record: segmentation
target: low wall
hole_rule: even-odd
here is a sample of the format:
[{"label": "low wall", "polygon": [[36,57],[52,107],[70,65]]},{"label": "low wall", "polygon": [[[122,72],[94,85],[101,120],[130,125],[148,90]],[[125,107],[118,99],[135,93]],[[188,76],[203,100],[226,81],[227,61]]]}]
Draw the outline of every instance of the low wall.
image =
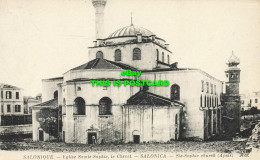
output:
[{"label": "low wall", "polygon": [[32,133],[32,124],[27,124],[29,125],[20,125],[4,126],[0,126],[0,135],[4,135],[19,134],[27,134]]}]

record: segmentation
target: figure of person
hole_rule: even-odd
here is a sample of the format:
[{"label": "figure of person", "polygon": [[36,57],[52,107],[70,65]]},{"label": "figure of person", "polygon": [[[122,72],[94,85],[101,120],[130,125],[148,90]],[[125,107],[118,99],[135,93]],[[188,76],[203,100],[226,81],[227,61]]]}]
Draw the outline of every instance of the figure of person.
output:
[{"label": "figure of person", "polygon": [[94,136],[92,136],[92,140],[93,144],[96,144],[96,137]]}]

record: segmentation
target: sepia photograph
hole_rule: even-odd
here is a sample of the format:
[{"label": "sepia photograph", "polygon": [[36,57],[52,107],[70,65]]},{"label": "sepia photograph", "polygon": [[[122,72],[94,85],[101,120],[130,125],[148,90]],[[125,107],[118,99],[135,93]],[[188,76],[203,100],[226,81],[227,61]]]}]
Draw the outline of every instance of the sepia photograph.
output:
[{"label": "sepia photograph", "polygon": [[119,159],[169,159],[173,160],[196,159],[258,159],[260,154],[260,0],[254,0],[59,0],[0,0],[0,160],[78,160],[91,159],[96,160]]}]

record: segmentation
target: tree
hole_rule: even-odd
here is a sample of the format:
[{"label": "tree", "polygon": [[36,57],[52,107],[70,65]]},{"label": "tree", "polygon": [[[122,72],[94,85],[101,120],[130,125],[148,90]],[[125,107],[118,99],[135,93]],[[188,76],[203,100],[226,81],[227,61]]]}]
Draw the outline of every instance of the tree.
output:
[{"label": "tree", "polygon": [[253,115],[253,121],[254,119],[255,114],[259,113],[258,112],[258,111],[257,107],[251,107],[250,112],[251,115]]},{"label": "tree", "polygon": [[41,111],[39,113],[38,111],[36,118],[37,116],[37,120],[40,124],[40,127],[47,133],[51,136],[58,137],[58,108],[43,108],[39,110]]}]

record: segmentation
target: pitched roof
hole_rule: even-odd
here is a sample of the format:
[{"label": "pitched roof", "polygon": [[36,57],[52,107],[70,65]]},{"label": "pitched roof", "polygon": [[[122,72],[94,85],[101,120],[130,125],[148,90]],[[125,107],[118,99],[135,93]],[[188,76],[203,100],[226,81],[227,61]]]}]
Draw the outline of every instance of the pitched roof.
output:
[{"label": "pitched roof", "polygon": [[8,84],[0,83],[0,88],[4,88],[17,89],[22,89],[15,86],[10,85]]},{"label": "pitched roof", "polygon": [[54,77],[55,78],[42,79],[45,80],[63,80],[63,77]]},{"label": "pitched roof", "polygon": [[54,107],[58,107],[58,99],[56,98],[51,100],[35,105],[36,106],[41,106]]},{"label": "pitched roof", "polygon": [[133,67],[126,64],[120,63],[115,62],[104,59],[98,58],[95,59],[90,61],[84,64],[70,70],[75,70],[92,69],[124,69],[124,70],[126,69],[137,70],[137,69]]},{"label": "pitched roof", "polygon": [[172,101],[169,99],[165,97],[160,96],[149,92],[144,91],[140,91],[131,97],[127,100],[127,104],[125,105],[145,105],[162,106],[167,106],[172,105],[173,102],[174,104],[183,106],[185,105],[181,103],[176,101]]},{"label": "pitched roof", "polygon": [[97,81],[106,80],[111,80],[109,81],[118,80],[122,80],[120,81],[129,80],[134,80],[132,79],[126,78],[122,79],[114,78],[100,78],[96,79],[82,78],[76,78],[78,79],[74,79],[66,81],[67,82],[80,82],[94,80],[99,80]]}]

